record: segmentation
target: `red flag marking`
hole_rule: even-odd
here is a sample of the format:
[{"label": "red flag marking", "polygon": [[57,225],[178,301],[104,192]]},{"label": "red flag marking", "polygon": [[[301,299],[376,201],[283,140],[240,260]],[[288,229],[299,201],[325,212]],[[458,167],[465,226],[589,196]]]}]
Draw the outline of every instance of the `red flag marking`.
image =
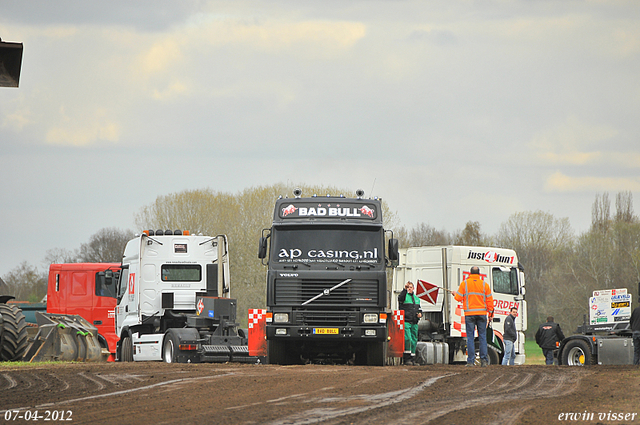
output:
[{"label": "red flag marking", "polygon": [[420,298],[430,303],[435,305],[437,300],[438,292],[439,287],[422,280],[418,280],[416,292],[416,295]]}]

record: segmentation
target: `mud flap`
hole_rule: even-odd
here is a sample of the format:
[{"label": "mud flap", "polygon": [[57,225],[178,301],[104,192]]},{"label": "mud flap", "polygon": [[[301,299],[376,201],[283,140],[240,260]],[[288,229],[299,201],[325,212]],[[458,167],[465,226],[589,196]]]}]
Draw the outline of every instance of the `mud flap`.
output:
[{"label": "mud flap", "polygon": [[23,357],[23,361],[31,362],[48,361],[80,361],[95,362],[103,360],[102,351],[98,338],[98,332],[96,328],[79,315],[65,315],[36,312],[36,319],[39,326],[39,330],[31,346]]},{"label": "mud flap", "polygon": [[250,356],[267,357],[266,325],[266,309],[249,309],[248,316],[248,352]]},{"label": "mud flap", "polygon": [[388,330],[389,340],[387,354],[388,357],[403,357],[405,343],[404,326],[404,310],[393,310],[392,319],[388,324]]}]

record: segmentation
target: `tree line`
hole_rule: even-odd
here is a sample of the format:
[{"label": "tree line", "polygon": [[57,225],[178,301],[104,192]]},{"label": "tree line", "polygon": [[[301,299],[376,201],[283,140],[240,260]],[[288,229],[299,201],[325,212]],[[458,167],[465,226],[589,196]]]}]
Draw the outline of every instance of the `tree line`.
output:
[{"label": "tree line", "polygon": [[[576,235],[567,218],[558,218],[549,212],[539,211],[517,212],[510,216],[493,235],[483,233],[479,222],[468,222],[462,229],[451,232],[440,230],[425,222],[407,228],[401,225],[398,215],[382,200],[385,229],[393,229],[401,247],[444,245],[489,246],[514,249],[525,270],[528,308],[529,335],[534,334],[538,326],[550,314],[571,333],[583,320],[583,315],[588,315],[588,300],[594,290],[627,288],[635,300],[640,279],[640,219],[634,214],[632,192],[621,192],[616,195],[613,212],[609,193],[596,194],[592,209],[592,222],[589,230]],[[134,220],[138,232],[145,229],[177,229],[210,235],[227,234],[230,245],[231,295],[238,300],[238,319],[246,324],[245,312],[250,308],[264,307],[266,294],[265,280],[266,268],[257,257],[258,242],[262,229],[271,228],[274,203],[279,196],[291,196],[294,185],[276,184],[249,188],[234,194],[207,189],[187,190],[158,197],[154,202],[141,208]],[[125,243],[134,236],[134,231],[105,228],[93,235],[89,241],[74,251],[57,248],[48,251],[44,262],[47,268],[43,270],[24,262],[1,278],[8,288],[0,288],[0,292],[13,295],[21,300],[38,301],[45,295],[48,264],[63,262],[120,262]],[[319,196],[343,194],[348,197],[353,196],[352,191],[330,186],[299,185],[305,196],[315,194]]]}]

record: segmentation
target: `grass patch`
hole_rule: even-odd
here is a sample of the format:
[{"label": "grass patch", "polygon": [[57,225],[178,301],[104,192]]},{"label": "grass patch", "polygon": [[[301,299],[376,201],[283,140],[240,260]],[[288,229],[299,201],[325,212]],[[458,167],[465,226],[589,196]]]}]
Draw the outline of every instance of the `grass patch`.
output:
[{"label": "grass patch", "polygon": [[530,365],[545,365],[545,358],[540,347],[536,344],[535,340],[525,340],[525,354],[526,358],[525,360],[525,364]]}]

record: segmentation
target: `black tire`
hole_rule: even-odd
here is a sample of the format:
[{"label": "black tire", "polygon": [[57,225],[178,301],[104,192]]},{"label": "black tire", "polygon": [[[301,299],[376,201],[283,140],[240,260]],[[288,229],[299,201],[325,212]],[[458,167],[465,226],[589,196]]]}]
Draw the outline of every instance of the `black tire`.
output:
[{"label": "black tire", "polygon": [[[500,356],[498,352],[495,348],[491,346],[487,346],[487,350],[488,362],[489,365],[493,365],[500,364]],[[475,344],[475,349],[476,353],[475,362],[476,365],[480,365],[479,343],[476,339]]]},{"label": "black tire", "polygon": [[120,361],[125,362],[132,362],[133,360],[133,349],[132,340],[130,336],[126,336],[122,339],[121,348],[121,356]]},{"label": "black tire", "polygon": [[562,353],[561,360],[563,365],[576,366],[584,366],[596,364],[596,360],[592,354],[590,346],[587,342],[583,340],[576,339],[568,342],[565,345]]},{"label": "black tire", "polygon": [[367,349],[367,366],[384,366],[386,361],[387,353],[387,346],[386,342],[373,342],[368,344]]},{"label": "black tire", "polygon": [[18,307],[5,304],[0,304],[0,314],[2,317],[2,329],[0,332],[0,361],[18,361],[22,359],[28,347],[28,340],[27,325],[23,313]]},{"label": "black tire", "polygon": [[162,355],[162,360],[166,363],[177,363],[178,344],[178,340],[175,334],[170,329],[166,334],[164,339]]},{"label": "black tire", "polygon": [[500,364],[500,356],[497,350],[489,345],[488,350],[489,365],[493,365]]},{"label": "black tire", "polygon": [[272,340],[267,340],[267,364],[272,364],[285,365],[289,364],[289,357],[287,351],[287,346],[286,342],[282,341]]}]

